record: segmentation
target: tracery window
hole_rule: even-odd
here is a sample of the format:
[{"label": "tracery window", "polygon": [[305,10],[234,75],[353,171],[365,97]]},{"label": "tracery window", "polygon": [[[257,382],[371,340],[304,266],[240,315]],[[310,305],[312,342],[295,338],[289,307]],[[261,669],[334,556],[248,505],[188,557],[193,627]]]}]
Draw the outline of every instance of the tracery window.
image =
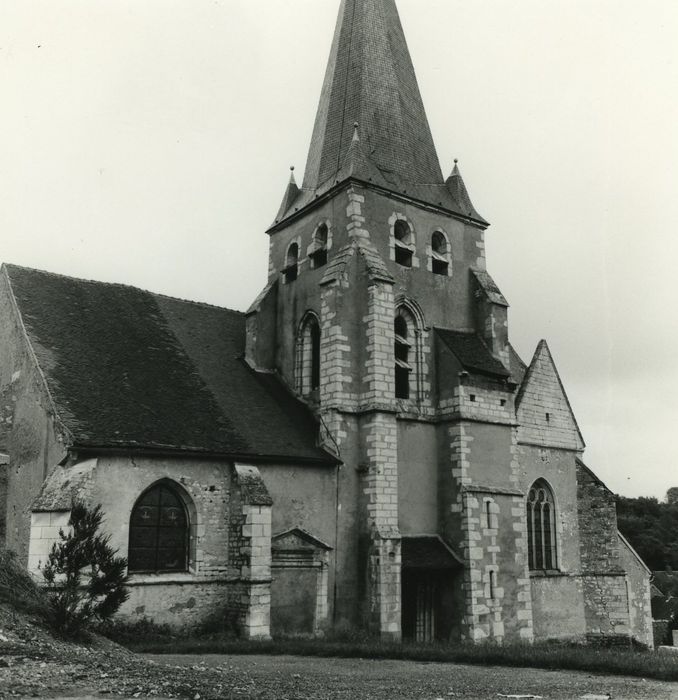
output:
[{"label": "tracery window", "polygon": [[543,479],[539,479],[533,484],[528,493],[526,512],[527,520],[529,569],[534,571],[545,570],[552,570],[557,568],[557,557],[555,523],[555,506],[553,494],[547,483]]},{"label": "tracery window", "polygon": [[294,242],[289,245],[286,256],[286,262],[283,271],[283,279],[286,284],[290,283],[296,280],[298,275],[299,246],[297,242]]},{"label": "tracery window", "polygon": [[168,572],[187,571],[188,565],[189,522],[186,509],[177,491],[164,481],[150,488],[138,499],[131,513],[129,531],[128,572]]},{"label": "tracery window", "polygon": [[328,255],[328,241],[329,231],[327,223],[321,223],[315,230],[309,256],[313,269],[321,268],[327,263]]}]

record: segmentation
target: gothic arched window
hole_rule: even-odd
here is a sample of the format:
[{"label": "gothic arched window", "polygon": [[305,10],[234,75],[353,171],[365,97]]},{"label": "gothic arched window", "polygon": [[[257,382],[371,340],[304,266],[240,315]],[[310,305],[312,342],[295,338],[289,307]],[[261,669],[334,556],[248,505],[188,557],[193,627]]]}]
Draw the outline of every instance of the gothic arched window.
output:
[{"label": "gothic arched window", "polygon": [[297,365],[296,369],[297,381],[297,389],[301,395],[306,395],[320,387],[320,327],[318,319],[314,313],[308,312],[301,324],[297,344]]},{"label": "gothic arched window", "polygon": [[526,510],[527,520],[529,569],[534,571],[545,570],[552,570],[557,568],[557,557],[555,523],[555,506],[553,494],[547,483],[543,479],[539,479],[533,484],[528,493]]},{"label": "gothic arched window", "polygon": [[289,246],[287,250],[285,266],[283,272],[284,281],[286,284],[297,280],[298,274],[299,246],[297,242],[293,242]]},{"label": "gothic arched window", "polygon": [[164,481],[153,486],[143,493],[136,503],[131,513],[129,531],[128,572],[168,572],[187,571],[188,565],[189,525],[187,511],[177,491]]}]

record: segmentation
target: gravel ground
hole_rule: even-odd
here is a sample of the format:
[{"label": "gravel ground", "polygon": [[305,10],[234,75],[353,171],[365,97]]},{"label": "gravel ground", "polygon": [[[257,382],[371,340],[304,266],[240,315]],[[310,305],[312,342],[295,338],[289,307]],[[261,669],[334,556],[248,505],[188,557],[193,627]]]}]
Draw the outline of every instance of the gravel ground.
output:
[{"label": "gravel ground", "polygon": [[298,657],[226,656],[178,656],[150,656],[146,658],[175,667],[189,668],[194,672],[200,668],[207,669],[201,673],[219,672],[237,681],[237,685],[231,685],[232,697],[286,700],[410,700],[431,700],[457,698],[497,699],[501,696],[531,695],[554,699],[594,696],[618,698],[678,699],[678,684],[623,677],[595,676],[587,673],[448,664],[382,660],[326,659]]},{"label": "gravel ground", "polygon": [[33,619],[0,606],[0,698],[20,697],[83,698],[89,697],[162,698],[265,700],[447,700],[454,698],[495,698],[517,696],[551,698],[645,698],[649,700],[678,699],[678,684],[612,676],[596,676],[585,673],[386,660],[334,659],[282,656],[169,656],[135,655],[102,638],[94,638],[87,647],[56,639]]}]

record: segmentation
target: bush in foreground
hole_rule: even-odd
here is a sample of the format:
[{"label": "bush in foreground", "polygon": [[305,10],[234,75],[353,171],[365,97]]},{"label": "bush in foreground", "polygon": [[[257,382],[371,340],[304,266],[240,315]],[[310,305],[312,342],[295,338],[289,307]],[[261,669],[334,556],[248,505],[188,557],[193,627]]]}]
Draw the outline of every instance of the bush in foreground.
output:
[{"label": "bush in foreground", "polygon": [[127,561],[122,557],[117,557],[109,542],[109,537],[100,534],[99,529],[103,516],[100,505],[91,510],[84,503],[76,502],[72,507],[68,533],[60,532],[60,541],[54,544],[42,572],[45,580],[53,626],[64,635],[74,637],[81,635],[85,626],[94,620],[105,620],[111,617],[128,598],[129,593],[125,586]]}]

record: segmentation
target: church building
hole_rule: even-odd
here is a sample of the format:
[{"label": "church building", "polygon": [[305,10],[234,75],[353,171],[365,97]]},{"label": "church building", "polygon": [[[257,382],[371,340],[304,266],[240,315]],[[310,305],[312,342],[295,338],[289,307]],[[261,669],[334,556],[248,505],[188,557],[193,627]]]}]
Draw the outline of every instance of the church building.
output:
[{"label": "church building", "polygon": [[547,343],[542,340],[526,364],[509,344],[508,303],[487,270],[485,251],[486,221],[473,205],[457,164],[446,178],[441,169],[394,0],[342,0],[303,178],[291,178],[271,228],[267,283],[246,313],[169,297],[124,285],[87,281],[8,264],[0,272],[0,538],[37,576],[75,501],[102,506],[112,545],[128,559],[131,596],[119,614],[132,621],[145,618],[179,627],[220,624],[249,638],[360,629],[386,637],[418,640],[517,641],[612,638],[652,646],[649,571],[617,530],[614,496],[583,462],[584,441]]}]

